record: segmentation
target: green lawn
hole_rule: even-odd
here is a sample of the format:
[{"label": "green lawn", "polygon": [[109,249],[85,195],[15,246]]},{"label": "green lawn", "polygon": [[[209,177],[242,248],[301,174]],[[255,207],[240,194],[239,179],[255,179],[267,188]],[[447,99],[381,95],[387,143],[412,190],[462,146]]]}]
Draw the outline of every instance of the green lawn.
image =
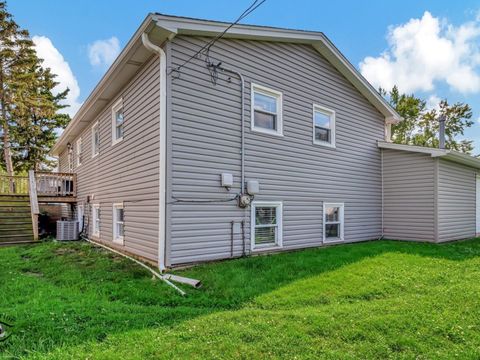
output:
[{"label": "green lawn", "polygon": [[33,358],[144,359],[155,358],[176,359],[285,358],[289,359],[386,358],[419,359],[445,358],[478,359],[480,355],[480,239],[463,242],[439,245],[384,241],[341,246],[229,261],[197,267],[179,273],[203,280],[204,286],[200,291],[184,287],[189,294],[184,298],[134,264],[85,243],[46,243],[34,246],[0,248],[0,318],[13,318],[12,336],[0,345],[0,356]]}]

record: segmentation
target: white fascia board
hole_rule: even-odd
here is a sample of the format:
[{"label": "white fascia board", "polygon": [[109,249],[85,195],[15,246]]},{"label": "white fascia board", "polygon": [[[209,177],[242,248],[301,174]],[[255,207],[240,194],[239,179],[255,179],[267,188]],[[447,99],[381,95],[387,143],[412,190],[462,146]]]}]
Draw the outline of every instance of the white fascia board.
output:
[{"label": "white fascia board", "polygon": [[475,168],[480,169],[480,159],[467,154],[461,153],[460,152],[446,149],[429,148],[425,147],[397,144],[385,142],[378,142],[378,147],[384,149],[389,149],[394,150],[428,154],[433,158],[440,158],[471,167]]},{"label": "white fascia board", "polygon": [[63,149],[67,144],[67,142],[72,140],[78,135],[77,132],[79,128],[78,125],[82,122],[88,123],[94,120],[88,117],[88,115],[97,102],[102,100],[102,96],[106,89],[115,81],[116,77],[115,75],[121,67],[125,65],[141,44],[140,39],[143,32],[149,31],[154,27],[153,20],[153,14],[149,14],[110,67],[84,102],[50,151],[51,156],[59,156]]},{"label": "white fascia board", "polygon": [[378,147],[381,148],[395,150],[411,152],[430,154],[433,157],[439,157],[447,155],[449,151],[435,148],[431,148],[418,146],[406,145],[380,141],[378,143]]}]

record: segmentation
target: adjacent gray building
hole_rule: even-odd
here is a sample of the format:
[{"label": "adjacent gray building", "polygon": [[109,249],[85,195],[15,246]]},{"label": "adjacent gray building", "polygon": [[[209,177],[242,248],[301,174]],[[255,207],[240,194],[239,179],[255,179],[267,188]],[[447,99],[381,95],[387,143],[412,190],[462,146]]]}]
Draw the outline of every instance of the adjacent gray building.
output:
[{"label": "adjacent gray building", "polygon": [[246,25],[233,26],[221,39],[212,42],[229,24],[219,22],[152,14],[145,20],[81,108],[52,150],[52,154],[59,157],[60,171],[77,173],[77,207],[84,231],[92,239],[158,264],[160,269],[180,265],[252,254],[384,238],[437,242],[473,237],[477,230],[476,169],[480,167],[480,160],[446,150],[420,148],[390,144],[390,126],[402,119],[398,115],[322,33]]}]

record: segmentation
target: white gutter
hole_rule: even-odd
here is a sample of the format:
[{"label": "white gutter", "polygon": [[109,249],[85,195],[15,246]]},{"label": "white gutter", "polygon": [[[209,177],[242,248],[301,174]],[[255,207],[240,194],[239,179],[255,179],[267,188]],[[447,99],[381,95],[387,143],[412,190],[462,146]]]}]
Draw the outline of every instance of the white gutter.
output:
[{"label": "white gutter", "polygon": [[159,70],[160,68],[160,116],[159,121],[160,125],[159,144],[159,148],[160,152],[159,157],[159,223],[158,246],[158,268],[162,273],[166,268],[165,264],[166,244],[166,160],[166,153],[167,149],[166,142],[167,138],[166,133],[167,109],[166,105],[167,97],[166,95],[167,79],[166,54],[162,48],[152,43],[149,38],[147,33],[142,33],[142,43],[150,51],[158,53],[160,61]]}]

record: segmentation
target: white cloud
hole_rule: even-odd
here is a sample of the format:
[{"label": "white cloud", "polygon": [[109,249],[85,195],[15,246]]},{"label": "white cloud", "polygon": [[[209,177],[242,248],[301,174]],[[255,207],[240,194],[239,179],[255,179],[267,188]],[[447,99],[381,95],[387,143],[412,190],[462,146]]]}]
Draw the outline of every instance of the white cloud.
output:
[{"label": "white cloud", "polygon": [[378,57],[366,57],[360,64],[360,72],[375,86],[390,89],[396,84],[402,92],[427,91],[433,91],[436,82],[444,82],[453,90],[463,93],[474,93],[480,91],[480,76],[477,72],[477,68],[480,63],[480,50],[477,44],[480,37],[480,19],[465,23],[458,27],[452,25],[443,20],[432,16],[429,12],[425,12],[421,19],[411,19],[405,24],[390,28],[387,37],[389,48]]},{"label": "white cloud", "polygon": [[434,110],[432,109],[439,110],[440,108],[440,102],[441,100],[437,95],[433,94],[429,96],[426,102],[426,106],[427,110]]},{"label": "white cloud", "polygon": [[111,39],[98,40],[88,45],[88,53],[91,66],[101,66],[108,67],[113,62],[120,52],[120,46],[118,38],[114,37],[109,38]]},{"label": "white cloud", "polygon": [[72,71],[68,63],[61,54],[55,47],[49,38],[44,36],[33,36],[32,40],[33,40],[38,57],[44,60],[43,66],[51,69],[52,73],[57,74],[56,81],[60,83],[54,88],[54,92],[58,93],[65,90],[68,87],[70,90],[64,103],[70,106],[63,110],[63,111],[73,117],[82,104],[79,102],[80,90],[77,80]]}]

